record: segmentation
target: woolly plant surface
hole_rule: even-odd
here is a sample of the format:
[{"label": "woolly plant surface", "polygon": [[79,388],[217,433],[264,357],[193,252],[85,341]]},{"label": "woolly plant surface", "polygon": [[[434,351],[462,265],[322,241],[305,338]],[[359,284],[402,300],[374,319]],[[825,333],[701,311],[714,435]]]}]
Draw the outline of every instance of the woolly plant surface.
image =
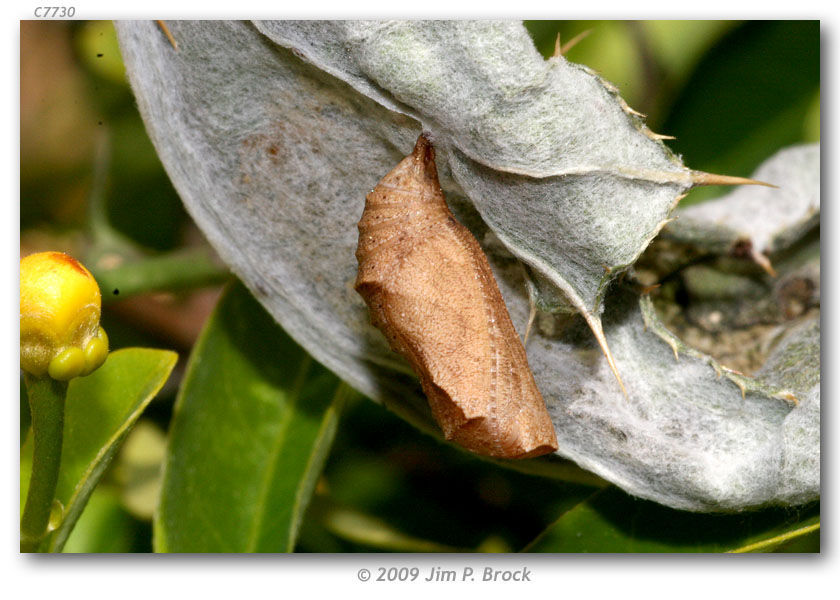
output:
[{"label": "woolly plant surface", "polygon": [[[176,51],[153,22],[120,22],[118,32],[128,73],[151,138],[187,208],[215,248],[273,316],[308,351],[352,385],[420,427],[438,435],[416,379],[370,323],[366,307],[352,286],[356,273],[357,226],[366,193],[410,151],[420,131],[427,131],[436,144],[442,187],[455,213],[486,249],[514,323],[523,334],[531,306],[525,272],[539,278],[552,310],[580,313],[589,327],[552,327],[552,313],[533,331],[528,347],[529,360],[553,420],[560,446],[556,457],[516,463],[518,468],[561,476],[569,458],[632,493],[673,507],[705,511],[734,510],[767,504],[797,504],[818,496],[819,371],[787,390],[785,381],[717,376],[721,367],[699,352],[684,352],[677,362],[666,332],[626,289],[606,294],[608,283],[634,262],[667,220],[679,196],[692,186],[693,175],[645,126],[609,85],[589,70],[559,57],[543,60],[521,24],[512,22],[172,22],[167,23],[179,45]],[[603,333],[629,393],[624,397],[595,337]],[[783,399],[791,393],[807,393],[797,409]],[[818,346],[813,335],[794,348]],[[799,358],[783,354],[776,362],[787,365]],[[772,380],[778,369],[761,376]]]},{"label": "woolly plant surface", "polygon": [[820,224],[820,148],[819,143],[789,147],[777,153],[758,167],[753,177],[762,181],[779,183],[779,189],[742,187],[718,199],[676,211],[677,219],[668,225],[664,231],[666,237],[709,250],[729,250],[737,244],[747,244],[751,251],[768,255],[786,249],[795,243],[808,231]]}]

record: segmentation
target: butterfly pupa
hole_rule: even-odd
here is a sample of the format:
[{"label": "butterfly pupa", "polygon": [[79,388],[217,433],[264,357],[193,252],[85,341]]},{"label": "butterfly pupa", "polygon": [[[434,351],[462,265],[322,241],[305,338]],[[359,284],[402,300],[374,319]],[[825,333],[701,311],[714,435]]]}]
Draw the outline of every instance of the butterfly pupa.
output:
[{"label": "butterfly pupa", "polygon": [[438,181],[433,145],[421,134],[412,153],[404,159],[367,195],[364,212],[359,223],[359,242],[356,254],[359,265],[355,288],[369,307],[372,324],[382,331],[393,350],[405,357],[419,378],[433,414],[446,438],[476,453],[501,458],[527,458],[552,452],[558,448],[554,427],[530,369],[524,348],[512,323],[485,254],[471,233],[450,213]]}]

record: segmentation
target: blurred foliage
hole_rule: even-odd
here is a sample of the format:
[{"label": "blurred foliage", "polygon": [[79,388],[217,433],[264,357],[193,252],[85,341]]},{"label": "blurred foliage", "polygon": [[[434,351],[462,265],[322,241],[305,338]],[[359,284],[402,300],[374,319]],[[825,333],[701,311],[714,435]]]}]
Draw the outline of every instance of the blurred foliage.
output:
[{"label": "blurred foliage", "polygon": [[[367,399],[352,396],[346,405],[330,454],[301,527],[296,550],[303,552],[517,550],[576,551],[723,550],[762,536],[780,540],[755,546],[759,551],[819,552],[819,532],[810,520],[818,517],[819,506],[793,511],[769,510],[735,516],[694,515],[635,500],[611,487],[606,489],[516,473],[433,440]],[[199,291],[174,291],[180,273],[195,260],[206,261],[207,245],[187,216],[146,135],[122,66],[111,22],[22,21],[21,26],[20,198],[21,254],[50,248],[96,258],[93,268],[119,276],[109,268],[132,266],[134,260],[182,258],[170,279],[144,289],[141,280],[134,298],[119,297],[119,282],[104,290],[103,322],[114,348],[130,345],[154,345],[189,351],[219,295],[218,285]],[[668,144],[694,169],[748,176],[755,166],[785,145],[820,139],[820,27],[818,21],[643,21],[527,21],[526,25],[542,55],[551,56],[559,32],[562,44],[588,29],[592,32],[565,53],[568,60],[588,65],[618,86],[630,105],[645,114],[653,131],[678,137]],[[151,501],[160,485],[161,433],[169,430],[175,394],[184,370],[182,364],[145,413],[145,426],[137,428],[93,494],[64,550],[68,552],[127,552],[152,550]],[[209,276],[187,284],[201,288],[220,279],[206,262],[198,262],[208,268]],[[698,201],[723,192],[712,188],[693,192],[684,202]],[[28,412],[21,401],[21,437],[26,436]]]},{"label": "blurred foliage", "polygon": [[151,552],[151,525],[130,515],[120,500],[119,490],[109,485],[100,485],[93,493],[86,507],[63,549],[64,553],[126,553]]},{"label": "blurred foliage", "polygon": [[43,225],[59,230],[82,225],[85,217],[84,204],[93,171],[94,147],[99,130],[107,130],[112,140],[113,153],[106,207],[108,219],[117,229],[135,241],[152,249],[165,250],[177,245],[187,217],[178,197],[171,185],[146,134],[124,74],[113,26],[110,22],[44,22],[22,21],[21,27],[21,230]]}]

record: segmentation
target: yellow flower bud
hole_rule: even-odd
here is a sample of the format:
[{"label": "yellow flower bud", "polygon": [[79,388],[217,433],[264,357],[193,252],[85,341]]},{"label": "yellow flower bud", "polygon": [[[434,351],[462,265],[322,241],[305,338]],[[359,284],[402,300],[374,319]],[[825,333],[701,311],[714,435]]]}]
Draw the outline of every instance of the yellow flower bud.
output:
[{"label": "yellow flower bud", "polygon": [[70,256],[59,252],[44,252],[25,257],[20,263],[20,360],[22,369],[35,376],[47,374],[56,379],[65,380],[92,372],[104,362],[108,351],[108,338],[99,326],[101,311],[101,294],[96,281],[87,269]]},{"label": "yellow flower bud", "polygon": [[48,374],[54,379],[66,381],[79,376],[85,368],[85,359],[83,351],[77,347],[71,346],[61,352],[51,360],[48,366]]}]

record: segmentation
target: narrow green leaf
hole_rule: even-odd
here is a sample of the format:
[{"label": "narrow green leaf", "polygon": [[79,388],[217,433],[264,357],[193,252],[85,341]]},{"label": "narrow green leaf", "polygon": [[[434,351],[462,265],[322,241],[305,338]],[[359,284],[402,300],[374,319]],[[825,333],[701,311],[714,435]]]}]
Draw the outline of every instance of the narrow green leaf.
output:
[{"label": "narrow green leaf", "polygon": [[64,520],[53,535],[49,546],[51,551],[60,551],[82,511],[92,491],[139,417],[167,380],[177,361],[177,354],[170,351],[139,348],[130,348],[111,353],[105,364],[90,376],[73,380],[68,391],[65,420],[65,432],[62,453],[62,463],[56,495],[65,508]]},{"label": "narrow green leaf", "polygon": [[293,549],[303,515],[333,439],[341,407],[350,390],[297,346],[239,283],[227,291],[208,322],[192,354],[171,427],[161,502],[154,526],[155,550],[173,552],[287,552]]},{"label": "narrow green leaf", "polygon": [[695,553],[740,552],[766,552],[814,531],[819,525],[819,505],[815,504],[797,511],[789,509],[767,509],[762,511],[720,515],[691,513],[667,508],[652,502],[636,499],[612,487],[600,491],[564,514],[524,550],[528,552],[555,553],[659,553],[691,552]]},{"label": "narrow green leaf", "polygon": [[[54,552],[60,551],[81,514],[93,490],[137,419],[168,378],[177,360],[177,356],[174,352],[139,348],[130,348],[112,352],[103,366],[90,376],[73,380],[68,388],[61,469],[55,497],[64,507],[61,523],[47,541],[44,548]],[[21,498],[25,498],[29,482],[32,440],[30,435],[21,450]]]},{"label": "narrow green leaf", "polygon": [[819,531],[820,527],[820,517],[816,516],[802,522],[798,526],[777,535],[768,535],[762,536],[757,541],[749,542],[742,546],[727,551],[733,553],[752,553],[773,551],[782,547],[790,542]]}]

